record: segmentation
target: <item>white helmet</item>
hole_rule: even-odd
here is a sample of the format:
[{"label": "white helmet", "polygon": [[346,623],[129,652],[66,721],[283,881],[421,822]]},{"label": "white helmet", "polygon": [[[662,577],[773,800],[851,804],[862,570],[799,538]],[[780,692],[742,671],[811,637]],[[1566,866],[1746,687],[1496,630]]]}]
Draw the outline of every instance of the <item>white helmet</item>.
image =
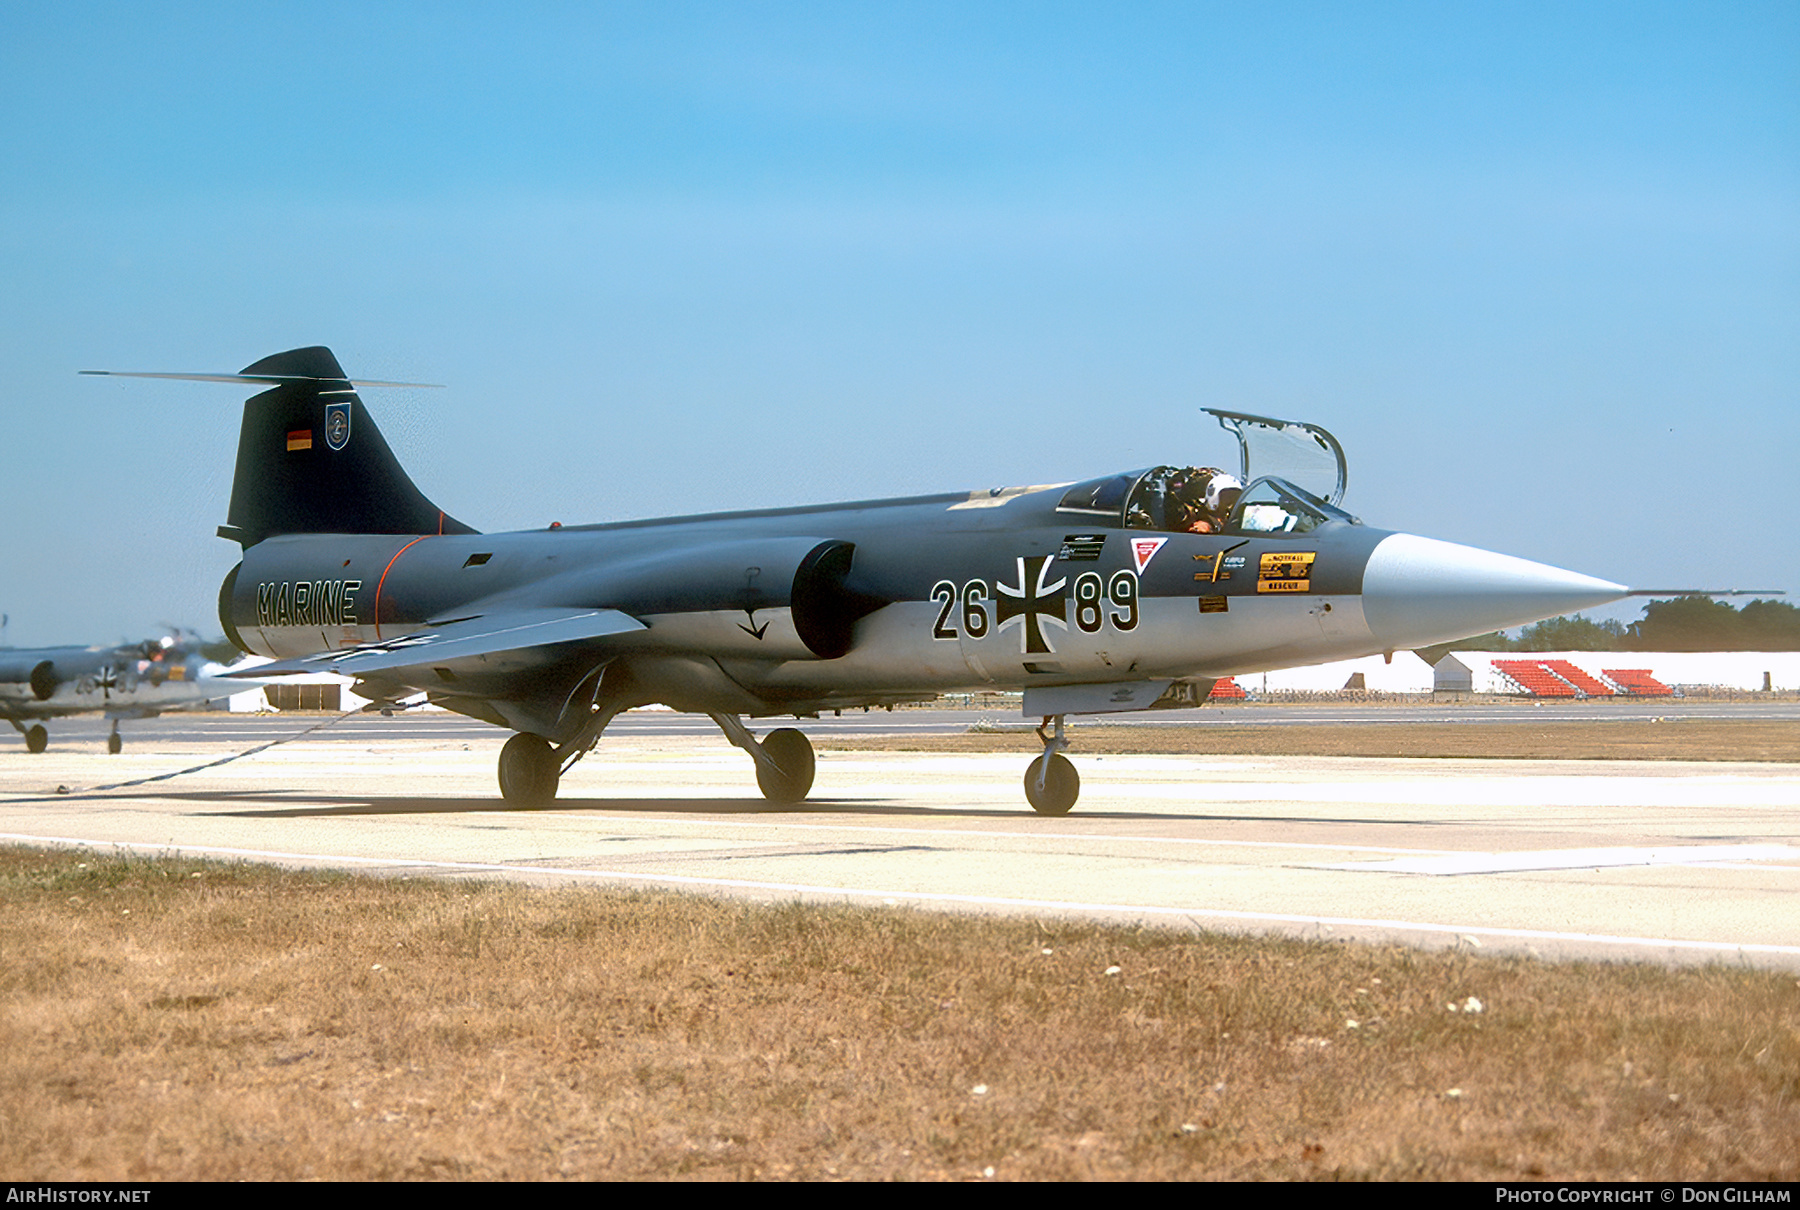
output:
[{"label": "white helmet", "polygon": [[1223,493],[1229,491],[1239,494],[1243,492],[1243,484],[1233,475],[1226,473],[1219,473],[1212,476],[1207,486],[1205,499],[1208,510],[1217,513],[1227,510],[1236,503],[1236,494],[1229,500],[1223,500]]}]

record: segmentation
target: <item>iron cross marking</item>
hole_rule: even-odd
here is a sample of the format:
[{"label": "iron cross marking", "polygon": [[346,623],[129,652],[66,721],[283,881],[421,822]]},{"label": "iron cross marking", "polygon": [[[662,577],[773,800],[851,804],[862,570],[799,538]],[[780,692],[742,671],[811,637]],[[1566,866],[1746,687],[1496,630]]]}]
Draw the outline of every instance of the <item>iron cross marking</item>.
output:
[{"label": "iron cross marking", "polygon": [[1054,562],[1048,555],[1017,558],[1019,584],[1017,588],[996,582],[995,610],[997,630],[1016,623],[1020,626],[1023,654],[1047,654],[1055,651],[1042,627],[1047,624],[1067,629],[1066,610],[1066,577],[1059,577],[1052,583],[1047,583]]}]

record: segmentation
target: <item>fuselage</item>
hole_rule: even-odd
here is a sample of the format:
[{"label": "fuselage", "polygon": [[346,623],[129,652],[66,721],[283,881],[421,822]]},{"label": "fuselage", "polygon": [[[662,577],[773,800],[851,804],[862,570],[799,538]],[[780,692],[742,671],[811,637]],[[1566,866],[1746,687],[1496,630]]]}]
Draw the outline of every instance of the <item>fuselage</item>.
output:
[{"label": "fuselage", "polygon": [[230,505],[219,533],[244,551],[220,588],[220,621],[237,648],[273,659],[258,678],[338,671],[386,708],[417,697],[512,730],[497,764],[504,799],[539,806],[621,710],[652,703],[710,715],[732,743],[753,756],[758,786],[770,802],[799,802],[813,785],[813,751],[797,728],[752,736],[740,716],[801,715],[991,688],[1023,690],[1021,707],[1051,724],[1023,785],[1034,810],[1061,815],[1077,800],[1080,779],[1063,755],[1065,716],[1199,703],[1216,677],[1403,649],[1548,617],[1625,596],[1623,586],[1479,550],[1371,528],[1337,507],[1347,481],[1342,446],[1319,426],[1207,408],[1237,440],[1244,479],[1254,466],[1281,468],[1247,483],[1218,467],[1166,465],[1068,484],[481,535],[442,509],[412,483],[330,349],[315,345],[266,356],[234,375],[197,375],[260,388],[244,405]]},{"label": "fuselage", "polygon": [[[391,641],[436,624],[514,606],[616,609],[643,621],[644,631],[608,639],[611,657],[639,663],[644,695],[684,709],[705,708],[715,668],[742,699],[718,704],[756,714],[895,700],[965,690],[1216,677],[1366,655],[1455,638],[1618,597],[1622,587],[1537,564],[1369,527],[1326,507],[1301,532],[1176,533],[1127,523],[1126,511],[1082,507],[1081,492],[1058,486],[503,533],[432,536],[291,534],[250,547],[222,593],[222,612],[241,647],[275,659]],[[834,606],[854,613],[841,654],[812,640],[796,574],[807,555],[827,543],[852,546]],[[483,667],[446,668],[412,689],[478,693]],[[659,675],[672,681],[667,693],[654,692]]]}]

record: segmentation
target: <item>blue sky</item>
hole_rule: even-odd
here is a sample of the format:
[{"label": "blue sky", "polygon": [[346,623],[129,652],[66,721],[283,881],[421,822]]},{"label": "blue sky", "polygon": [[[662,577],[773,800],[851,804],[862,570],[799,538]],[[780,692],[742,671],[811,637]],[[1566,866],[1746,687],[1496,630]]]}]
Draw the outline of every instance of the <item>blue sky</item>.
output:
[{"label": "blue sky", "polygon": [[1642,586],[1800,587],[1800,544],[1790,517],[1800,439],[1800,6],[1781,4],[365,4],[67,5],[0,8],[0,464],[12,506],[0,534],[0,605],[14,646],[145,637],[166,621],[216,633],[216,588],[238,551],[212,533],[224,517],[242,392],[230,386],[77,378],[78,369],[232,371],[281,348],[328,343],[352,375],[447,384],[445,391],[369,390],[364,397],[427,495],[483,530],[1078,478],[1161,462],[1224,462],[1235,451],[1196,409],[1209,405],[1317,421],[1339,436],[1351,457],[1347,506],[1372,524],[1483,546]]}]

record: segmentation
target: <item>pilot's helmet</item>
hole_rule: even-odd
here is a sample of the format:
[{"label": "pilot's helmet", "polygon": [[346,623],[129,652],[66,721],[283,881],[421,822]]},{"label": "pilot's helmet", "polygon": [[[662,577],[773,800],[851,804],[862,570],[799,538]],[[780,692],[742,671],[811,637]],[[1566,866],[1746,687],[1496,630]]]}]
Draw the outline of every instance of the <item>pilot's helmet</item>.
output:
[{"label": "pilot's helmet", "polygon": [[1177,472],[1170,484],[1170,492],[1189,505],[1197,507],[1203,503],[1206,484],[1212,476],[1218,473],[1214,468],[1191,467]]},{"label": "pilot's helmet", "polygon": [[1243,492],[1243,484],[1235,476],[1222,472],[1213,475],[1208,483],[1206,493],[1206,502],[1208,509],[1217,514],[1227,513],[1235,504]]}]

